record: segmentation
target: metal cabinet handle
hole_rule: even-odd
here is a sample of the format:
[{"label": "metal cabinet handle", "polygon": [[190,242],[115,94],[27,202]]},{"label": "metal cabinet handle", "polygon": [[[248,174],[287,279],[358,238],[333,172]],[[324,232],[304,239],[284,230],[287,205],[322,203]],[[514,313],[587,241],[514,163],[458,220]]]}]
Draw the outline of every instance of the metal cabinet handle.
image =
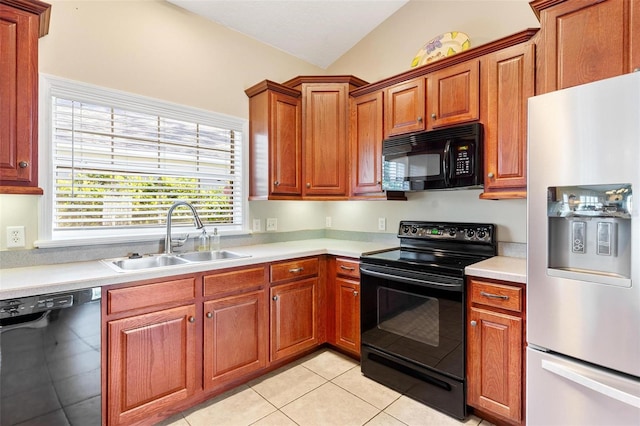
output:
[{"label": "metal cabinet handle", "polygon": [[475,327],[477,324],[478,323],[474,320],[473,319],[470,323],[471,326]]},{"label": "metal cabinet handle", "polygon": [[437,116],[435,115],[437,114],[433,113],[431,114],[431,118],[435,120]]},{"label": "metal cabinet handle", "polygon": [[492,178],[494,177],[494,173],[492,172],[490,172],[487,174],[488,178]]},{"label": "metal cabinet handle", "polygon": [[272,300],[277,301],[278,300],[278,296],[274,296],[273,295]]},{"label": "metal cabinet handle", "polygon": [[344,270],[350,271],[354,271],[356,269],[353,267],[349,267],[342,265],[340,265],[340,268]]},{"label": "metal cabinet handle", "polygon": [[211,312],[207,312],[206,315],[207,318],[211,318],[213,317],[213,313]]},{"label": "metal cabinet handle", "polygon": [[305,269],[302,267],[297,267],[299,268],[295,268],[289,269],[290,274],[291,273],[298,273],[303,271]]},{"label": "metal cabinet handle", "polygon": [[481,290],[480,295],[485,297],[498,299],[507,300],[509,299],[509,296],[504,295],[500,295],[488,293],[482,291]]},{"label": "metal cabinet handle", "polygon": [[19,167],[22,168],[27,168],[29,165],[29,163],[25,161],[20,161],[18,164]]},{"label": "metal cabinet handle", "polygon": [[357,290],[356,292],[354,289],[353,294],[355,296],[357,296],[359,294]]},{"label": "metal cabinet handle", "polygon": [[190,316],[188,319],[188,320],[190,323],[194,323],[196,319],[195,318],[194,316]]},{"label": "metal cabinet handle", "polygon": [[274,183],[274,187],[275,185],[276,187],[280,185],[280,182],[279,181],[275,181]]},{"label": "metal cabinet handle", "polygon": [[417,120],[420,124],[423,120],[423,119],[420,115],[418,118],[417,116]]}]

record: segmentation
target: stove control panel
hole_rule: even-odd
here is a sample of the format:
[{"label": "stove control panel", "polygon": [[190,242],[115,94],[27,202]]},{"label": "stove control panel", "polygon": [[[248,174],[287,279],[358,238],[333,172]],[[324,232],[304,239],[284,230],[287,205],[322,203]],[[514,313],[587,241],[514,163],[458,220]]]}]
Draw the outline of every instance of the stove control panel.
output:
[{"label": "stove control panel", "polygon": [[468,242],[492,242],[494,237],[495,226],[491,224],[472,224],[466,223],[462,224],[421,222],[414,222],[402,221],[400,224],[398,237],[402,238],[407,237],[417,238],[427,240],[467,241]]}]

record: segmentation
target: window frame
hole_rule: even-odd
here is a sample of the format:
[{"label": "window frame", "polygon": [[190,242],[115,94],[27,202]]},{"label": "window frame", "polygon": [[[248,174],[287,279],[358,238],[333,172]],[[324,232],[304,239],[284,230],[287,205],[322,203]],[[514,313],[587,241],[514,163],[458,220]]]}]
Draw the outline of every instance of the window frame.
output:
[{"label": "window frame", "polygon": [[[59,247],[81,245],[119,243],[124,242],[157,240],[165,235],[164,224],[158,227],[130,228],[101,230],[53,231],[53,204],[54,184],[52,128],[53,109],[51,99],[54,96],[90,103],[96,103],[179,120],[192,121],[204,124],[231,129],[241,133],[241,169],[240,186],[242,192],[240,198],[241,205],[240,224],[230,225],[217,225],[207,224],[207,229],[217,227],[220,234],[249,234],[248,175],[248,120],[220,113],[205,110],[119,90],[112,89],[41,73],[39,81],[39,148],[38,153],[40,186],[45,191],[39,202],[39,225],[38,240],[33,244],[37,247]],[[180,226],[175,233],[190,233],[195,236],[195,226]]]}]

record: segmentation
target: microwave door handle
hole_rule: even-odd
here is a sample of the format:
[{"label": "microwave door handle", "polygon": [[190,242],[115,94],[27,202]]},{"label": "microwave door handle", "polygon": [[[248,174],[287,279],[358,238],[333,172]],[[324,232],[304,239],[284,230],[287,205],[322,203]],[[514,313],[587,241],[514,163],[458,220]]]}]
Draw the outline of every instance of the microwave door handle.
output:
[{"label": "microwave door handle", "polygon": [[451,145],[451,140],[447,140],[445,144],[442,161],[443,175],[446,188],[450,186],[451,168],[451,164],[450,160],[451,152],[450,153]]}]

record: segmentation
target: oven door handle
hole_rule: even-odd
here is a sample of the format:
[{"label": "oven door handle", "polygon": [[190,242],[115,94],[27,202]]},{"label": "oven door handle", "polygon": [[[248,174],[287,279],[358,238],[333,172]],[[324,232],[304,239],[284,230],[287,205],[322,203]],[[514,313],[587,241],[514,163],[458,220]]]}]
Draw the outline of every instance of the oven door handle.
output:
[{"label": "oven door handle", "polygon": [[[410,284],[415,284],[423,286],[448,290],[455,291],[462,291],[462,284],[458,284],[442,283],[404,276],[385,273],[371,270],[361,265],[360,268],[361,275],[363,274],[373,276],[379,278]],[[362,278],[361,283],[362,285]]]}]

